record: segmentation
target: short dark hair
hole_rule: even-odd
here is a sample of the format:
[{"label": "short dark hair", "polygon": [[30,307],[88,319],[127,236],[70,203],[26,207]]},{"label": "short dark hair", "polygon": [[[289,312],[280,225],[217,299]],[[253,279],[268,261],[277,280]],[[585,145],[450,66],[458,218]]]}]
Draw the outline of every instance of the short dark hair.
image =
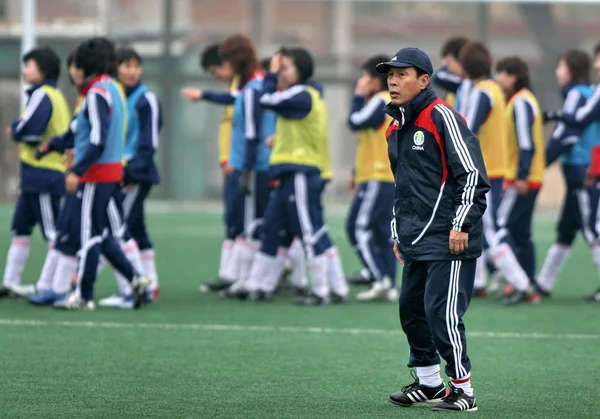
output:
[{"label": "short dark hair", "polygon": [[116,58],[114,42],[106,38],[96,37],[87,40],[82,43],[76,48],[73,62],[75,66],[83,71],[85,77],[87,78],[93,75],[108,74],[114,75],[116,71]]},{"label": "short dark hair", "polygon": [[596,55],[600,54],[600,42],[598,42],[594,47],[594,55]]},{"label": "short dark hair", "polygon": [[60,59],[54,50],[45,46],[32,49],[24,55],[22,60],[24,64],[28,61],[34,61],[46,80],[57,81],[60,75]]},{"label": "short dark hair", "polygon": [[117,65],[133,60],[138,62],[141,65],[143,61],[141,57],[136,50],[130,47],[125,47],[117,50],[116,53],[116,59]]},{"label": "short dark hair", "polygon": [[460,51],[459,59],[463,70],[469,78],[476,79],[491,76],[492,60],[492,56],[487,46],[482,42],[468,42]]},{"label": "short dark hair", "polygon": [[383,54],[378,54],[367,59],[361,66],[361,70],[365,71],[371,76],[380,80],[382,90],[388,90],[387,80],[388,74],[386,73],[381,73],[377,72],[376,68],[377,64],[388,61],[389,57]]},{"label": "short dark hair", "polygon": [[259,65],[255,46],[248,36],[240,34],[235,34],[225,39],[219,47],[219,54],[222,61],[229,61],[235,74],[240,76],[239,85],[245,85],[250,79],[253,73],[258,69]]},{"label": "short dark hair", "polygon": [[419,68],[415,67],[412,68],[416,68],[415,69],[417,75],[417,78],[419,78],[424,75],[430,75],[427,72]]},{"label": "short dark hair", "polygon": [[263,58],[260,62],[260,67],[266,72],[268,72],[270,68],[270,65],[271,57],[266,57],[268,58]]},{"label": "short dark hair", "polygon": [[591,60],[589,54],[581,50],[572,49],[565,52],[558,58],[564,60],[569,71],[572,84],[590,84]]},{"label": "short dark hair", "polygon": [[440,53],[442,58],[449,55],[455,58],[455,59],[459,59],[460,53],[462,48],[470,41],[467,37],[457,36],[453,37],[447,39],[442,46]]},{"label": "short dark hair", "polygon": [[220,66],[222,63],[219,53],[219,44],[212,44],[204,49],[200,55],[200,65],[203,70],[207,71],[209,67],[216,66]]},{"label": "short dark hair", "polygon": [[504,72],[515,77],[514,91],[518,91],[525,88],[531,90],[531,85],[528,65],[524,60],[517,56],[513,56],[511,57],[507,57],[499,61],[496,66],[496,73]]},{"label": "short dark hair", "polygon": [[74,62],[75,54],[76,50],[72,50],[68,55],[66,61],[67,67],[70,67]]},{"label": "short dark hair", "polygon": [[311,54],[306,49],[299,47],[293,48],[282,48],[280,51],[281,55],[292,59],[296,68],[298,71],[300,80],[299,81],[300,84],[304,84],[313,76],[314,70],[314,62]]}]

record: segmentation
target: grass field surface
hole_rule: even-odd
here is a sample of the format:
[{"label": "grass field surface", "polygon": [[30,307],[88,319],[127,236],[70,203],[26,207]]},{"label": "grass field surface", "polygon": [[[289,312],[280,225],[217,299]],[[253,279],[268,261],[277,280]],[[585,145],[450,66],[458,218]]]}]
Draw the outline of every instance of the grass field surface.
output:
[{"label": "grass field surface", "polygon": [[[416,418],[437,417],[453,413],[433,412],[426,405],[405,409],[387,404],[387,396],[412,380],[406,367],[408,346],[399,326],[397,303],[357,303],[320,307],[294,307],[289,296],[282,296],[270,303],[244,303],[199,293],[199,284],[215,277],[223,231],[219,212],[204,210],[200,212],[167,211],[150,213],[149,220],[156,251],[161,285],[161,300],[136,312],[99,309],[95,312],[66,312],[34,307],[22,300],[0,300],[0,382],[0,418]],[[534,306],[501,307],[495,299],[474,300],[465,318],[470,355],[473,365],[472,379],[480,410],[469,415],[484,418],[600,418],[600,403],[594,395],[600,381],[600,304],[586,303],[580,298],[600,285],[589,252],[580,239],[560,278],[552,298]],[[359,266],[343,235],[343,213],[328,214],[328,220],[348,274]],[[540,266],[554,238],[554,220],[546,215],[536,222],[535,232]],[[42,266],[45,249],[37,231],[23,283],[35,282]],[[117,290],[110,268],[97,281],[96,298],[107,296]],[[11,238],[8,233],[12,208],[0,208],[0,225],[6,226],[0,250],[5,255]]]}]

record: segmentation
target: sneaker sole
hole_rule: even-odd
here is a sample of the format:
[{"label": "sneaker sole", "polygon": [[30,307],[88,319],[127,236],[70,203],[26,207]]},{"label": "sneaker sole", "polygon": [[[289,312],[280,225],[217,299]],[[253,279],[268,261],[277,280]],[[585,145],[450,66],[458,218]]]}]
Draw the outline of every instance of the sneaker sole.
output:
[{"label": "sneaker sole", "polygon": [[432,408],[432,411],[442,411],[461,412],[474,412],[478,410],[478,408],[476,405],[475,407],[462,411],[464,410],[449,409],[439,408],[435,408],[437,407]]},{"label": "sneaker sole", "polygon": [[437,404],[442,402],[442,399],[435,399],[418,402],[409,404],[404,404],[396,401],[391,398],[388,398],[388,400],[391,404],[402,407],[410,407],[421,404]]}]

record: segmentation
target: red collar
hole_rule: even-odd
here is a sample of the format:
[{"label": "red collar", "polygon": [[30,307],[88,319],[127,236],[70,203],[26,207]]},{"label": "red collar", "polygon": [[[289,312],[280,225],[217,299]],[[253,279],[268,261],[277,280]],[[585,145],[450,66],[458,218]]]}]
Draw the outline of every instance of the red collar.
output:
[{"label": "red collar", "polygon": [[99,82],[110,81],[110,76],[106,74],[102,74],[93,78],[89,81],[81,88],[79,90],[80,94],[84,96],[86,95],[93,85]]},{"label": "red collar", "polygon": [[249,79],[244,85],[239,87],[238,90],[242,90],[250,81],[257,79],[263,79],[264,77],[264,72],[261,70],[258,69],[254,71],[252,75]]},{"label": "red collar", "polygon": [[506,102],[507,103],[511,101],[514,97],[516,95],[520,92],[526,89],[524,88],[523,88],[518,91],[516,91],[512,93],[507,97]]}]

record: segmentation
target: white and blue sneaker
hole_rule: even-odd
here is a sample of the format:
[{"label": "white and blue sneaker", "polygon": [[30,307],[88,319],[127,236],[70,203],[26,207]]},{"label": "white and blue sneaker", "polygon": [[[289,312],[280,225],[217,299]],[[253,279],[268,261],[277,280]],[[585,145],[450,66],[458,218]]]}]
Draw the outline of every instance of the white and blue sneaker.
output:
[{"label": "white and blue sneaker", "polygon": [[76,310],[95,311],[95,304],[93,300],[84,300],[79,296],[75,293],[71,293],[68,297],[54,302],[53,307],[57,309],[70,310]]},{"label": "white and blue sneaker", "polygon": [[118,295],[112,295],[112,296],[99,300],[98,306],[103,307],[115,308],[122,309],[133,309],[133,305],[134,301],[133,295],[124,296]]},{"label": "white and blue sneaker", "polygon": [[51,290],[41,290],[35,294],[29,296],[28,298],[29,302],[35,305],[52,305],[56,301],[62,300],[67,297],[67,293],[59,294],[56,293]]}]

